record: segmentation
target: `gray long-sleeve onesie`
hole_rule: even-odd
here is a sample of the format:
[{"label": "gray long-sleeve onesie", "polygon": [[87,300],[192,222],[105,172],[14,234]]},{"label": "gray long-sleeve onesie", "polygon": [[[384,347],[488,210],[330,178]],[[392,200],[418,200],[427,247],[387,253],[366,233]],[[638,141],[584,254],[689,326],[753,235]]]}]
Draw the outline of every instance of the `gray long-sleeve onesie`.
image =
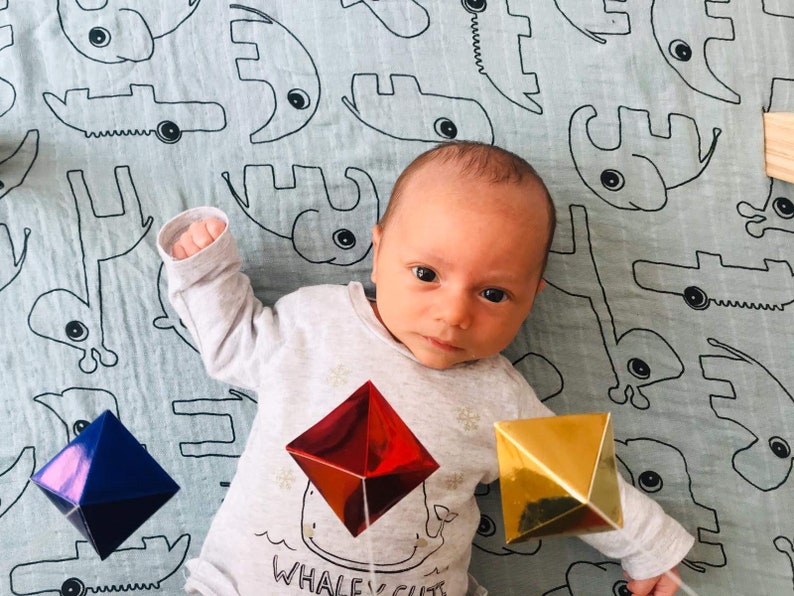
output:
[{"label": "gray long-sleeve onesie", "polygon": [[[157,244],[167,268],[170,300],[195,340],[209,374],[219,380],[258,392],[258,411],[229,492],[215,516],[199,557],[189,562],[188,592],[212,595],[272,596],[283,594],[326,594],[344,596],[369,593],[367,583],[375,582],[374,593],[384,596],[418,594],[433,596],[466,594],[471,545],[480,518],[474,495],[476,484],[493,482],[498,475],[493,422],[552,415],[506,358],[496,356],[439,371],[422,366],[378,321],[361,285],[306,287],[283,298],[268,309],[255,298],[248,278],[240,272],[241,261],[228,228],[213,244],[187,260],[177,261],[170,257],[170,247],[192,222],[212,215],[226,220],[224,213],[208,207],[187,211],[164,225]],[[372,381],[441,467],[355,539],[341,523],[284,448],[286,444],[321,419],[367,381]],[[654,576],[677,565],[693,545],[693,538],[652,500],[620,480],[625,528],[584,538],[607,556],[622,559],[623,567],[635,578]]]}]

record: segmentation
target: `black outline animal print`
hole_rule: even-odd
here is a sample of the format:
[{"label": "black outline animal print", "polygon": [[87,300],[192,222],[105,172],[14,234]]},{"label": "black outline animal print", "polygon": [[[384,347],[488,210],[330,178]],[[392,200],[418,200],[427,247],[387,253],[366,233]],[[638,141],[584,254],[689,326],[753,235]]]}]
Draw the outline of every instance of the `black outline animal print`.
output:
[{"label": "black outline animal print", "polygon": [[20,500],[30,482],[30,477],[36,470],[36,454],[34,446],[25,446],[14,458],[10,463],[8,458],[0,459],[0,484],[0,519]]},{"label": "black outline animal print", "polygon": [[754,268],[723,264],[723,255],[696,250],[696,266],[690,266],[672,263],[641,260],[633,262],[633,273],[636,284],[645,290],[681,296],[686,304],[694,310],[705,310],[711,305],[749,310],[781,311],[794,301],[794,273],[789,262],[781,260],[764,259],[764,268]]},{"label": "black outline animal print", "polygon": [[[520,12],[511,12],[511,0],[461,0],[462,5],[469,15],[474,60],[478,73],[486,78],[501,96],[517,107],[536,114],[543,114],[543,107],[531,97],[540,93],[537,74],[524,63],[529,61],[527,45],[532,34],[529,16]],[[505,46],[513,53],[514,60],[505,60]],[[509,23],[510,31],[505,30]],[[520,3],[512,0],[513,5]]]},{"label": "black outline animal print", "polygon": [[168,299],[168,282],[165,272],[165,267],[162,263],[158,270],[157,284],[158,290],[158,300],[162,313],[154,319],[152,323],[155,328],[166,331],[171,330],[191,349],[198,354],[199,350],[195,345],[192,336],[174,308]]},{"label": "black outline animal print", "polygon": [[264,122],[256,124],[257,128],[248,136],[252,144],[276,141],[303,129],[314,116],[319,105],[321,94],[320,78],[313,58],[305,46],[289,29],[269,15],[261,11],[233,3],[230,8],[242,10],[259,18],[236,19],[230,22],[230,34],[233,45],[253,47],[252,55],[235,58],[237,72],[240,80],[246,82],[260,83],[268,89],[266,101],[258,102],[266,106],[272,106],[264,117]]},{"label": "black outline animal print", "polygon": [[31,232],[30,228],[24,228],[23,235],[23,246],[19,251],[15,250],[14,243],[10,230],[6,224],[0,222],[0,293],[13,282],[19,274],[26,259],[28,247],[28,240]]},{"label": "black outline animal print", "polygon": [[762,0],[763,12],[770,15],[783,17],[794,18],[794,6],[790,0]]},{"label": "black outline animal print", "polygon": [[575,110],[570,119],[569,140],[571,155],[577,172],[584,183],[594,194],[608,204],[619,209],[647,211],[658,211],[666,206],[668,199],[668,191],[681,187],[700,176],[709,164],[716,148],[721,129],[714,127],[707,149],[703,149],[700,131],[695,120],[682,114],[669,113],[667,130],[656,133],[651,129],[650,112],[619,105],[617,112],[616,141],[597,143],[591,134],[590,122],[599,115],[593,105],[584,105]]},{"label": "black outline animal print", "polygon": [[[713,70],[709,55],[709,46],[712,41],[733,42],[735,38],[733,22],[731,18],[711,15],[713,8],[719,4],[725,4],[731,0],[652,0],[651,13],[651,24],[655,40],[664,59],[688,87],[707,96],[738,105],[741,101],[740,96],[717,77]],[[688,16],[684,22],[680,17],[684,14]]]},{"label": "black outline animal print", "polygon": [[341,0],[341,6],[346,9],[356,5],[365,6],[375,18],[390,32],[394,35],[403,38],[413,38],[419,36],[427,30],[430,24],[429,12],[415,0]]},{"label": "black outline animal print", "polygon": [[156,99],[153,85],[130,84],[130,94],[91,96],[88,88],[67,89],[63,99],[47,91],[43,95],[44,101],[59,121],[67,126],[83,133],[87,139],[117,136],[154,136],[164,144],[177,143],[185,132],[216,132],[224,129],[227,125],[224,107],[216,102],[191,101],[164,102]]},{"label": "black outline animal print", "polygon": [[591,596],[595,594],[603,595],[626,596],[630,594],[627,587],[628,580],[624,576],[623,570],[619,563],[612,561],[595,562],[583,561],[576,561],[569,566],[565,574],[565,584],[550,591],[544,592],[542,596]]},{"label": "black outline animal print", "polygon": [[[0,161],[0,199],[22,184],[30,171],[38,155],[39,131],[33,129],[28,131],[23,139],[14,151],[7,157]],[[13,235],[7,224],[0,222],[0,268],[0,292],[10,285],[20,273],[27,256],[29,238],[32,230],[26,226],[23,230],[22,247],[15,247]]]},{"label": "black outline animal print", "polygon": [[93,373],[101,363],[105,367],[115,366],[118,360],[117,353],[106,347],[102,308],[101,264],[131,252],[149,231],[153,221],[151,216],[144,218],[140,201],[128,166],[117,166],[114,172],[120,203],[120,212],[107,215],[97,214],[82,170],[71,170],[67,174],[78,218],[78,233],[81,251],[81,262],[84,284],[80,295],[63,288],[55,288],[37,297],[28,315],[28,326],[34,334],[80,351],[79,367],[85,373]]},{"label": "black outline animal print", "polygon": [[[740,201],[737,205],[738,214],[746,219],[745,228],[748,234],[755,238],[762,238],[768,230],[794,233],[794,187],[791,183],[775,178],[770,178],[769,190],[764,205],[758,209],[749,201]],[[794,110],[794,79],[774,78],[771,85],[769,105],[765,112],[789,112]],[[790,1],[788,8],[792,8]]]},{"label": "black outline animal print", "polygon": [[746,220],[745,227],[747,233],[754,238],[762,238],[768,230],[786,233],[794,233],[794,185],[776,178],[771,178],[766,201],[762,207],[757,208],[747,201],[740,201],[737,205],[737,213]]},{"label": "black outline animal print", "polygon": [[780,535],[773,538],[773,544],[775,549],[787,557],[793,580],[791,584],[794,589],[794,542],[792,542],[791,538]]},{"label": "black outline animal print", "polygon": [[424,92],[415,76],[404,74],[390,74],[387,81],[374,73],[355,73],[352,78],[350,97],[344,96],[341,101],[359,121],[382,134],[396,139],[432,143],[454,140],[468,140],[492,144],[494,140],[493,125],[487,112],[479,102],[473,99]]},{"label": "black outline animal print", "polygon": [[[346,266],[359,262],[367,256],[371,247],[369,236],[371,227],[377,222],[379,215],[379,200],[376,187],[370,176],[363,170],[353,167],[345,168],[344,178],[356,187],[355,199],[338,182],[329,188],[322,168],[313,166],[292,165],[290,178],[285,182],[277,181],[275,168],[269,164],[248,164],[243,169],[244,194],[240,195],[233,186],[228,171],[222,174],[232,195],[245,214],[261,228],[284,239],[291,240],[294,250],[307,262]],[[268,221],[275,212],[280,217],[280,221]]]},{"label": "black outline animal print", "polygon": [[189,534],[182,534],[171,544],[166,536],[161,535],[142,537],[140,547],[119,548],[102,562],[88,541],[78,541],[74,542],[74,556],[66,558],[49,558],[18,564],[10,570],[10,589],[14,595],[25,596],[50,592],[56,592],[64,596],[104,593],[127,592],[161,589],[161,584],[177,572],[185,561],[191,541]]},{"label": "black outline animal print", "polygon": [[[746,430],[753,438],[747,445],[734,452],[731,462],[733,469],[747,482],[761,491],[772,491],[782,486],[789,478],[794,460],[792,449],[794,442],[794,398],[791,393],[771,371],[758,361],[734,347],[710,337],[707,343],[721,350],[721,355],[701,355],[700,364],[704,379],[719,382],[719,390],[715,389],[709,396],[712,410],[718,418],[730,421]],[[755,412],[765,412],[760,417]],[[778,415],[767,415],[776,411]]]},{"label": "black outline animal print", "polygon": [[697,539],[683,561],[686,566],[701,573],[707,571],[707,567],[725,567],[726,557],[723,545],[718,541],[720,529],[717,511],[698,502],[694,495],[691,476],[685,455],[674,445],[650,438],[634,438],[623,441],[616,440],[616,456],[622,471],[622,476],[637,488],[658,502]]},{"label": "black outline animal print", "polygon": [[119,419],[118,400],[114,394],[107,390],[100,388],[76,387],[70,387],[60,393],[49,392],[36,395],[33,400],[48,409],[59,421],[63,426],[65,433],[63,445],[67,444],[74,439],[101,414],[108,409]]},{"label": "black outline animal print", "polygon": [[[619,336],[594,257],[587,212],[584,206],[572,204],[569,208],[572,230],[572,250],[568,252],[552,251],[549,255],[549,266],[545,277],[548,283],[566,294],[588,299],[599,324],[603,343],[616,383],[608,391],[610,400],[618,404],[630,403],[633,407],[642,410],[650,408],[650,401],[643,390],[652,385],[680,377],[684,371],[683,363],[673,348],[661,335],[649,329],[631,328]],[[554,272],[564,272],[564,279],[554,279]]]},{"label": "black outline animal print", "polygon": [[[211,420],[214,433],[212,438],[178,442],[181,456],[194,458],[213,457],[238,458],[242,453],[256,410],[257,400],[245,393],[231,388],[229,392],[232,397],[219,399],[205,398],[172,401],[172,412],[178,416],[186,416],[195,421],[195,429],[191,436],[196,439],[202,434],[207,432],[207,425],[199,422]],[[224,438],[219,437],[226,434]]]},{"label": "black outline animal print", "polygon": [[[6,114],[14,105],[16,98],[16,90],[13,84],[0,76],[0,117]],[[13,25],[0,26],[0,52],[9,47],[14,45]],[[5,6],[0,6],[0,10],[4,10]]]},{"label": "black outline animal print", "polygon": [[526,378],[532,380],[532,386],[539,400],[544,402],[562,393],[564,386],[564,379],[560,370],[546,357],[537,353],[529,352],[512,361],[513,366]]},{"label": "black outline animal print", "polygon": [[154,0],[58,0],[57,10],[62,31],[74,48],[85,57],[101,63],[140,62],[151,59],[155,49],[155,40],[172,33],[193,14],[201,0],[169,0],[165,3]]},{"label": "black outline animal print", "polygon": [[621,35],[627,35],[631,33],[631,27],[629,15],[625,10],[625,0],[554,0],[555,6],[570,24],[588,38],[604,45],[607,41],[604,36]]},{"label": "black outline animal print", "polygon": [[27,130],[26,135],[17,147],[11,154],[0,161],[0,200],[15,188],[19,187],[24,181],[30,171],[38,156],[39,136],[39,131],[35,129]]}]

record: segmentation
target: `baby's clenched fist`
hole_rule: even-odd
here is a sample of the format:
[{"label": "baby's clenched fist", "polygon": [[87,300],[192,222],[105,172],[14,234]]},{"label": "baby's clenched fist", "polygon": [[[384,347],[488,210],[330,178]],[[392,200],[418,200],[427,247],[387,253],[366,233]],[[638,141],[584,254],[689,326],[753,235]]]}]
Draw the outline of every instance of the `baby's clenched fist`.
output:
[{"label": "baby's clenched fist", "polygon": [[192,256],[213,242],[225,230],[226,224],[221,220],[217,218],[209,218],[192,223],[190,226],[179,238],[172,248],[172,255],[175,259],[180,260],[185,259]]}]

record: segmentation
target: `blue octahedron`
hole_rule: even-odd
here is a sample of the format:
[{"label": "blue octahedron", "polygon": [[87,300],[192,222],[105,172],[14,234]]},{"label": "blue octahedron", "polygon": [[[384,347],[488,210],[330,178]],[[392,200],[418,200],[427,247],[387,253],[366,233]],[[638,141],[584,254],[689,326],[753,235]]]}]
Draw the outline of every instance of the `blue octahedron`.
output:
[{"label": "blue octahedron", "polygon": [[101,559],[105,559],[178,491],[179,487],[137,440],[110,411],[105,411],[35,474],[31,479],[93,546]]}]

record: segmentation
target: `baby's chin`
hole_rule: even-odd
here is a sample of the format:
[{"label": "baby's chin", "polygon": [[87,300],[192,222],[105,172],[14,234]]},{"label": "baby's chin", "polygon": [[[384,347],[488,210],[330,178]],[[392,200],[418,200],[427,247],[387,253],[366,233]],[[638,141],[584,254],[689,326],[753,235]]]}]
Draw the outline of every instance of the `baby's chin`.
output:
[{"label": "baby's chin", "polygon": [[429,368],[436,370],[447,370],[459,366],[472,363],[480,359],[472,355],[462,355],[456,358],[449,358],[428,356],[414,353],[414,355],[421,364]]}]

